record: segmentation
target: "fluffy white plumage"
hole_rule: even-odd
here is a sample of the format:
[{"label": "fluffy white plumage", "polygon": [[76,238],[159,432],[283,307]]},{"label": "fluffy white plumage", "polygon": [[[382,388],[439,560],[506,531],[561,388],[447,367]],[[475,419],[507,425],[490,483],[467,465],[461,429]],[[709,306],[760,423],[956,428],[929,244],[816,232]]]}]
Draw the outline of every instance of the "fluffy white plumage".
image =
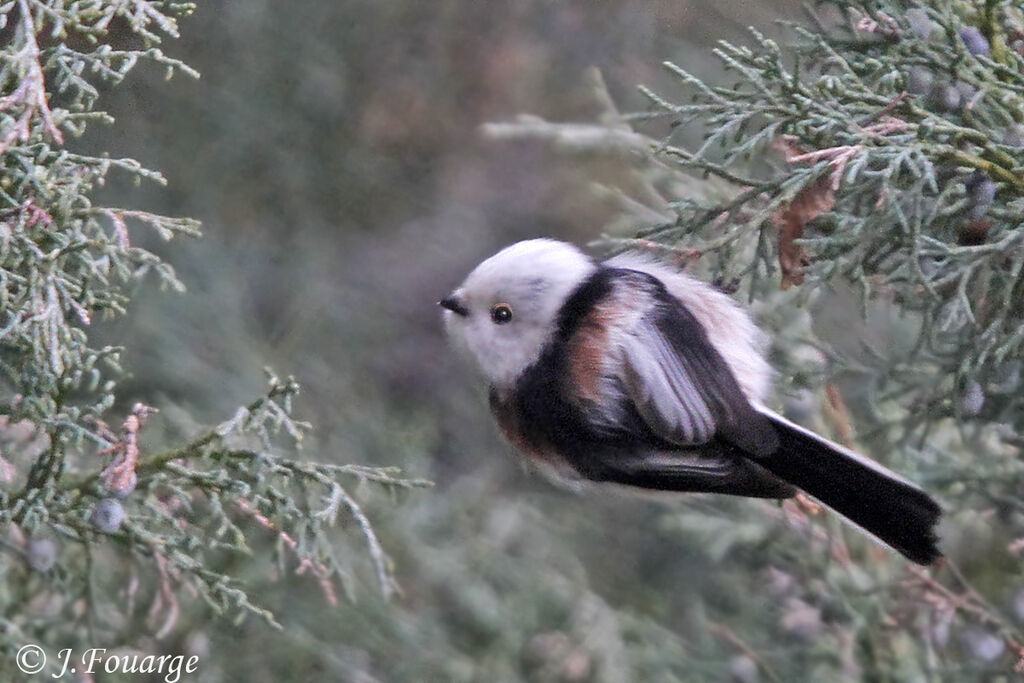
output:
[{"label": "fluffy white plumage", "polygon": [[[535,361],[552,334],[559,310],[566,299],[598,266],[592,260],[571,244],[548,239],[533,239],[511,245],[481,263],[467,277],[462,286],[453,293],[470,312],[469,316],[460,316],[445,310],[444,318],[449,333],[459,346],[469,351],[490,384],[500,387],[509,387],[526,367]],[[508,325],[494,325],[489,315],[490,308],[499,303],[509,304],[513,312],[513,318]]]},{"label": "fluffy white plumage", "polygon": [[641,271],[656,277],[697,319],[706,331],[709,340],[726,361],[748,399],[758,405],[766,401],[772,379],[772,370],[763,354],[768,342],[767,336],[756,325],[745,310],[728,295],[701,281],[651,256],[635,252],[628,252],[607,260],[607,265]]},{"label": "fluffy white plumage", "polygon": [[[453,292],[472,314],[468,316],[458,316],[446,310],[445,321],[450,335],[471,354],[488,381],[495,386],[510,386],[524,369],[535,360],[554,332],[558,313],[567,298],[597,268],[597,264],[573,245],[550,239],[534,239],[513,244],[484,261],[471,272],[460,288]],[[628,252],[608,260],[605,265],[644,272],[657,278],[697,319],[708,333],[709,340],[726,361],[748,399],[757,404],[765,402],[773,373],[763,354],[766,338],[744,310],[727,295],[663,262],[644,254]],[[486,313],[497,303],[509,303],[514,313],[512,324],[495,326]],[[618,328],[633,329],[635,322],[625,318]],[[623,310],[642,313],[642,309],[632,309],[626,301]],[[614,345],[630,345],[632,340],[623,338]]]},{"label": "fluffy white plumage", "polygon": [[928,564],[940,557],[935,530],[942,510],[928,494],[875,462],[780,417],[764,406],[773,373],[763,355],[767,337],[729,296],[649,256],[628,252],[600,265],[569,244],[539,238],[512,245],[480,264],[457,290],[441,301],[449,335],[470,354],[490,385],[491,410],[507,439],[537,467],[573,479],[615,483],[643,489],[708,492],[783,499],[803,490],[915,562]]}]

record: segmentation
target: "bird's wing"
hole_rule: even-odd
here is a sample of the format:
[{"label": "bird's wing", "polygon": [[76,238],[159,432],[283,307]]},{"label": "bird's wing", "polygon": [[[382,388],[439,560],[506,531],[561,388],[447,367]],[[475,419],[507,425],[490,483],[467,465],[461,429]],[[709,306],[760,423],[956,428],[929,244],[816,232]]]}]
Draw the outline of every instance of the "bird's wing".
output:
[{"label": "bird's wing", "polygon": [[625,396],[645,423],[656,435],[672,444],[687,446],[702,444],[717,436],[754,456],[768,455],[777,447],[777,438],[771,424],[752,407],[740,388],[727,363],[708,340],[705,331],[696,318],[653,277],[634,271],[625,271],[617,283],[619,297],[633,302],[634,307],[628,323],[615,331],[608,350],[613,363],[618,363],[617,373]]},{"label": "bird's wing", "polygon": [[780,499],[792,497],[797,492],[794,487],[765,469],[754,460],[743,457],[727,444],[714,441],[699,448],[675,450],[664,452],[659,451],[606,454],[597,454],[601,461],[597,479],[604,481],[647,489],[680,492],[696,492],[726,494],[750,497]]}]

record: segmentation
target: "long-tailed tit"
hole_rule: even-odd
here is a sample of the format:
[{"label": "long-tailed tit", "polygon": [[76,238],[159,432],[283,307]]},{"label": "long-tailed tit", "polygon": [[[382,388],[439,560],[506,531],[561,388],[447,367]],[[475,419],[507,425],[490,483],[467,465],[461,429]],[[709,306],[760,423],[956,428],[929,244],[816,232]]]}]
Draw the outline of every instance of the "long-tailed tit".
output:
[{"label": "long-tailed tit", "polygon": [[934,529],[941,514],[938,504],[921,489],[869,459],[794,424],[764,406],[772,372],[761,352],[763,334],[731,297],[664,264],[632,252],[598,263],[571,245],[543,238],[516,243],[481,263],[455,291],[441,301],[447,330],[455,343],[467,349],[489,383],[491,409],[505,437],[532,462],[564,478],[680,492],[710,492],[762,498],[788,499],[801,490],[917,563],[930,564],[940,556]]}]

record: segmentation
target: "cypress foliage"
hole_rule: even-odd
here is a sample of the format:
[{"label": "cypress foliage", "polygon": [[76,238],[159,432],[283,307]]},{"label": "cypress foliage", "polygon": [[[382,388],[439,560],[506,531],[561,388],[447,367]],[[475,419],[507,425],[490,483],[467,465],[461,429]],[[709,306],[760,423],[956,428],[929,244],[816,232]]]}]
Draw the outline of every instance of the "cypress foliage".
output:
[{"label": "cypress foliage", "polygon": [[[803,549],[773,535],[777,560],[764,570],[787,586],[776,595],[783,611],[780,634],[748,633],[762,648],[758,668],[770,678],[813,669],[824,679],[869,677],[900,681],[922,675],[959,676],[1024,668],[1018,568],[1024,550],[1022,357],[1024,348],[1024,16],[1018,3],[1001,0],[919,2],[881,0],[816,3],[803,23],[784,23],[772,36],[752,28],[749,45],[718,44],[721,77],[702,80],[676,63],[664,63],[680,87],[672,93],[640,87],[649,109],[623,116],[612,103],[598,73],[588,77],[605,116],[597,124],[555,123],[531,117],[484,127],[496,139],[542,138],[571,154],[626,157],[632,165],[631,179],[621,187],[597,187],[598,194],[622,210],[600,245],[649,250],[706,276],[750,302],[773,339],[772,358],[779,371],[778,406],[798,420],[862,449],[937,494],[947,512],[942,545],[950,560],[926,572],[876,550],[869,542],[786,504],[780,517],[806,536]],[[718,558],[747,540],[720,520],[750,513],[727,506],[691,513],[685,522]],[[801,648],[800,663],[782,661],[787,636],[820,644]],[[755,567],[767,561],[747,544]]]},{"label": "cypress foliage", "polygon": [[314,462],[294,452],[309,426],[291,415],[298,384],[268,373],[268,391],[223,422],[187,440],[156,449],[146,441],[147,426],[155,422],[171,432],[186,419],[164,419],[146,403],[129,404],[118,392],[120,348],[95,344],[90,331],[101,321],[127,313],[132,291],[144,278],[176,292],[184,289],[172,267],[142,245],[146,229],[164,239],[199,236],[197,221],[100,204],[94,197],[107,180],[165,181],[133,160],[75,151],[76,141],[89,125],[114,123],[97,105],[103,89],[117,85],[142,62],[165,68],[167,76],[199,74],[160,49],[165,39],[178,37],[178,19],[192,12],[192,4],[157,0],[78,2],[59,0],[14,0],[0,4],[0,541],[0,676],[9,681],[18,676],[13,655],[26,643],[40,644],[49,655],[51,672],[60,673],[57,648],[138,646],[140,633],[165,636],[192,602],[232,617],[254,614],[275,625],[274,615],[248,594],[237,559],[258,552],[271,555],[281,570],[311,575],[331,603],[342,588],[349,593],[352,558],[340,558],[332,551],[328,529],[343,517],[364,540],[380,591],[389,596],[394,588],[390,562],[350,487],[365,482],[391,490],[426,484],[401,478],[395,470]]}]

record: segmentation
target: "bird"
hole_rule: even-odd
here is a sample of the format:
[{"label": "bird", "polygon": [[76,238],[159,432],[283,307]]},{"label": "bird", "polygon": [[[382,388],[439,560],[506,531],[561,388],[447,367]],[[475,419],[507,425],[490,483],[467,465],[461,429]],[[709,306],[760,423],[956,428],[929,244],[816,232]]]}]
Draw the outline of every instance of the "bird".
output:
[{"label": "bird", "polygon": [[767,336],[730,295],[649,254],[631,250],[600,262],[567,242],[541,238],[515,242],[479,264],[456,289],[439,301],[448,338],[468,357],[488,385],[490,409],[501,432],[514,449],[539,470],[569,485],[593,484],[662,491],[712,493],[767,499],[788,499],[802,492],[917,564],[929,565],[941,558],[936,530],[942,512],[939,504],[924,490],[869,458],[790,421],[767,407],[774,372],[764,356]]}]

